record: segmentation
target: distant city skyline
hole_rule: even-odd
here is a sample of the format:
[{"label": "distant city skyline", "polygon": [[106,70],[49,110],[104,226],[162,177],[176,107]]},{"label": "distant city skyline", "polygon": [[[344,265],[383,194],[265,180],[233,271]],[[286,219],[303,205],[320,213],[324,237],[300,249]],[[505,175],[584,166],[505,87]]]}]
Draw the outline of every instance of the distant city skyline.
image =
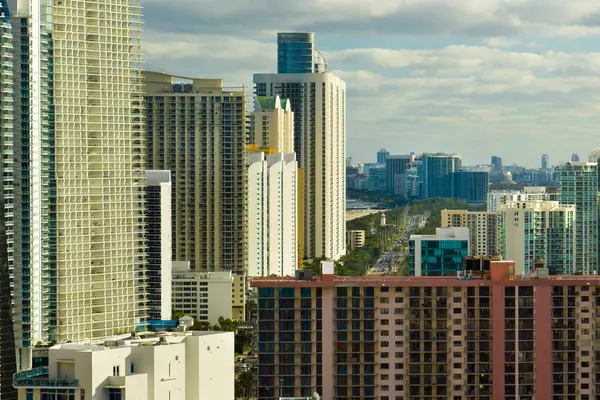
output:
[{"label": "distant city skyline", "polygon": [[552,163],[569,160],[572,153],[585,154],[600,145],[596,132],[600,117],[596,109],[596,98],[600,84],[596,66],[599,31],[595,17],[600,11],[600,4],[588,1],[563,2],[538,0],[524,2],[448,0],[359,2],[350,0],[298,2],[276,2],[257,0],[250,5],[240,0],[220,1],[215,0],[166,2],[157,0],[146,0],[144,4],[145,68],[185,75],[224,78],[227,85],[246,84],[252,93],[252,73],[277,73],[276,32],[314,32],[331,71],[347,82],[348,93],[347,154],[358,162],[369,161],[380,148],[385,147],[393,154],[420,152],[460,152],[467,165],[485,163],[492,154],[501,155],[506,166],[515,163],[530,167],[538,166],[541,154],[548,154]]}]

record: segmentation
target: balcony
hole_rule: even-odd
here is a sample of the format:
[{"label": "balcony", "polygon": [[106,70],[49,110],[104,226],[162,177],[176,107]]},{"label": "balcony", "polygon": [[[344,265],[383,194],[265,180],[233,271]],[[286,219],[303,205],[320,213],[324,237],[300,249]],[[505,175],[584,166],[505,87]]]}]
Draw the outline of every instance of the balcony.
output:
[{"label": "balcony", "polygon": [[16,373],[13,377],[13,386],[16,388],[69,388],[76,389],[80,387],[77,379],[68,380],[66,379],[50,379],[48,376],[49,371],[47,366],[37,368]]}]

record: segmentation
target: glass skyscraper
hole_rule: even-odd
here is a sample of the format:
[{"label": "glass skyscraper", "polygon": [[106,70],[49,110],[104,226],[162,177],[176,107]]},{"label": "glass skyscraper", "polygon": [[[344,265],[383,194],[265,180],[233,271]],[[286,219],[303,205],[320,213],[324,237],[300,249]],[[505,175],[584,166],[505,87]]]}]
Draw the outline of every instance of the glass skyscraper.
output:
[{"label": "glass skyscraper", "polygon": [[477,205],[481,205],[486,204],[489,182],[489,173],[486,171],[458,171],[453,173],[453,197],[459,199],[465,200],[468,204]]},{"label": "glass skyscraper", "polygon": [[420,184],[420,198],[436,198],[443,197],[448,198],[453,197],[453,185],[452,174],[461,169],[462,161],[460,155],[439,153],[434,154],[426,153],[420,156],[420,163],[417,163],[418,172]]},{"label": "glass skyscraper", "polygon": [[278,40],[277,47],[278,73],[282,74],[291,73],[313,73],[324,72],[328,69],[325,58],[315,45],[314,33],[278,33]]}]

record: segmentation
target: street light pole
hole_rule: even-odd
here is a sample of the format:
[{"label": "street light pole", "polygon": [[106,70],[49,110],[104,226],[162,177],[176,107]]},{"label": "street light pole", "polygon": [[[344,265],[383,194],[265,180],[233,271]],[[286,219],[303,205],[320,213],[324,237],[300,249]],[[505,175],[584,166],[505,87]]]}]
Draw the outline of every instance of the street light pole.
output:
[{"label": "street light pole", "polygon": [[279,398],[282,399],[283,397],[283,378],[280,378],[279,383],[280,383],[279,388]]}]

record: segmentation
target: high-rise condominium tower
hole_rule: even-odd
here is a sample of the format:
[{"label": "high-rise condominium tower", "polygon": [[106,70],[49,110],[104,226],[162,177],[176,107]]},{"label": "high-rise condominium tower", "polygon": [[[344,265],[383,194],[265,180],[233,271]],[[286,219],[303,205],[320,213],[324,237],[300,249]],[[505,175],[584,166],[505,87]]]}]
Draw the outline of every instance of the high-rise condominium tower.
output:
[{"label": "high-rise condominium tower", "polygon": [[546,170],[549,168],[549,157],[547,154],[543,154],[541,158],[541,169]]},{"label": "high-rise condominium tower", "polygon": [[0,0],[0,34],[3,38],[0,42],[0,56],[2,60],[2,67],[0,71],[0,101],[2,105],[0,109],[0,265],[0,400],[8,400],[17,399],[17,393],[12,384],[12,378],[16,370],[14,331],[11,306],[11,291],[9,265],[9,258],[12,258],[9,249],[9,244],[12,249],[12,233],[14,198],[14,189],[13,174],[14,170],[13,159],[14,148],[13,113],[14,102],[13,97],[13,48],[11,39],[12,33],[10,11],[5,0]]},{"label": "high-rise condominium tower", "polygon": [[273,151],[288,154],[294,152],[294,114],[291,110],[290,100],[286,99],[282,99],[278,96],[261,96],[256,98],[255,105],[255,110],[253,114],[253,133],[254,143],[260,150],[272,149]]},{"label": "high-rise condominium tower", "polygon": [[561,205],[555,201],[511,201],[502,206],[498,213],[498,243],[501,256],[505,259],[514,260],[516,265],[515,270],[516,274],[531,273],[534,269],[534,263],[541,261],[550,270],[553,275],[572,275],[575,271],[575,261],[577,254],[575,247],[575,227],[576,207],[572,205]]},{"label": "high-rise condominium tower", "polygon": [[294,147],[300,167],[304,169],[304,258],[313,258],[322,256],[338,260],[346,252],[345,234],[345,169],[346,149],[345,145],[346,133],[346,83],[332,73],[319,69],[312,73],[288,73],[279,68],[280,74],[255,74],[256,96],[278,96],[290,99],[294,118]]},{"label": "high-rise condominium tower", "polygon": [[383,148],[379,150],[377,153],[377,164],[382,165],[386,165],[386,160],[389,155],[390,155],[389,151],[386,150],[388,149]]},{"label": "high-rise condominium tower", "polygon": [[273,274],[284,276],[293,276],[298,265],[297,220],[297,164],[294,153],[276,153],[265,157],[264,153],[260,152],[248,155],[248,276],[267,276]]},{"label": "high-rise condominium tower", "polygon": [[575,205],[576,209],[575,220],[575,249],[574,253],[575,263],[574,273],[587,275],[597,273],[598,263],[598,195],[597,187],[598,181],[598,168],[596,162],[568,162],[560,167],[559,175],[560,201],[563,204]]},{"label": "high-rise condominium tower", "polygon": [[476,256],[495,256],[499,255],[497,244],[498,234],[498,217],[496,212],[473,212],[465,210],[441,210],[441,224],[442,228],[453,227],[466,227],[469,229],[470,249],[469,255]]},{"label": "high-rise condominium tower", "polygon": [[146,114],[148,165],[154,169],[170,170],[173,175],[173,258],[178,261],[189,261],[192,269],[199,271],[229,271],[242,276],[246,270],[246,158],[247,148],[245,126],[245,95],[243,87],[225,88],[221,79],[191,79],[153,72],[145,72]]},{"label": "high-rise condominium tower", "polygon": [[153,320],[164,320],[171,319],[172,313],[171,299],[172,271],[172,188],[170,171],[146,170],[145,204],[146,240],[147,248],[147,265],[141,286],[146,289],[146,300],[148,319]]},{"label": "high-rise condominium tower", "polygon": [[502,171],[503,166],[502,162],[502,158],[498,156],[492,156],[491,158],[491,162],[493,171]]},{"label": "high-rise condominium tower", "polygon": [[[14,142],[14,179],[14,223],[10,233],[13,240],[9,250],[14,292],[13,301],[16,339],[20,347],[29,348],[39,341],[72,341],[109,336],[118,332],[131,331],[146,311],[138,307],[137,274],[144,263],[144,233],[143,210],[144,151],[142,111],[141,52],[141,10],[139,0],[114,0],[102,2],[16,0],[12,11],[15,40],[15,83]],[[19,368],[26,368],[30,353],[22,350]]]}]

